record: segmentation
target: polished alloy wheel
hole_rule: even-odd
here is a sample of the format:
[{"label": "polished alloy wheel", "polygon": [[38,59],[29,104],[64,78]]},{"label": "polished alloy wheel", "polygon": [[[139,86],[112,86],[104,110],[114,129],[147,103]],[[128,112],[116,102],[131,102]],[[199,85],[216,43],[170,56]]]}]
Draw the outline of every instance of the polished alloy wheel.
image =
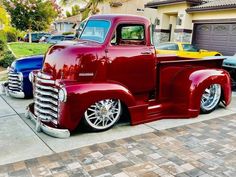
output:
[{"label": "polished alloy wheel", "polygon": [[201,100],[201,111],[204,113],[208,113],[212,111],[217,107],[221,97],[221,86],[218,84],[212,84],[212,85],[204,90]]},{"label": "polished alloy wheel", "polygon": [[118,120],[121,114],[121,104],[120,100],[116,99],[107,99],[97,102],[89,107],[86,111],[84,115],[85,117],[85,121],[89,126],[95,130],[105,130],[113,126]]}]

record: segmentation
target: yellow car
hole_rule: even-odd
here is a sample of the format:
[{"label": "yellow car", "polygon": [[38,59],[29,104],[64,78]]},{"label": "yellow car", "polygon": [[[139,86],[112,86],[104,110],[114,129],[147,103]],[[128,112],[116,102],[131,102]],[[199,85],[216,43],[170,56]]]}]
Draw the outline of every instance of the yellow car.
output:
[{"label": "yellow car", "polygon": [[170,54],[176,55],[181,57],[192,58],[201,58],[211,56],[221,56],[222,54],[216,51],[211,51],[200,49],[199,49],[193,45],[189,43],[173,42],[167,42],[165,43],[160,43],[160,44],[156,46],[156,51],[157,55],[168,54],[172,55]]}]

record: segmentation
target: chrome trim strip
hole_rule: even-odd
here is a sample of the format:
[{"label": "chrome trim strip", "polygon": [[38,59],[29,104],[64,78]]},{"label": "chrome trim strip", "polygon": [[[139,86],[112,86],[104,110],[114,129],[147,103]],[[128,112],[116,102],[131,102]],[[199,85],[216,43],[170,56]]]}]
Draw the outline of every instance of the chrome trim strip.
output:
[{"label": "chrome trim strip", "polygon": [[45,74],[41,72],[39,72],[38,71],[37,76],[43,79],[47,79],[48,80],[52,79],[52,76]]},{"label": "chrome trim strip", "polygon": [[82,77],[90,77],[94,76],[94,73],[79,73],[79,76]]},{"label": "chrome trim strip", "polygon": [[36,81],[40,81],[42,83],[55,84],[55,81],[53,80],[47,80],[37,77],[36,76]]},{"label": "chrome trim strip", "polygon": [[21,84],[20,80],[19,82],[10,80],[8,81],[12,84],[21,85]]},{"label": "chrome trim strip", "polygon": [[48,108],[53,109],[56,113],[58,111],[57,107],[53,107],[53,106],[47,103],[43,103],[37,100],[35,100],[35,104],[38,105],[43,108]]},{"label": "chrome trim strip", "polygon": [[44,95],[49,96],[50,96],[56,99],[58,99],[58,95],[54,94],[54,93],[40,90],[37,88],[36,87],[35,92],[43,96],[46,96]]},{"label": "chrome trim strip", "polygon": [[19,77],[19,73],[11,73],[11,72],[7,74],[10,76],[15,77]]},{"label": "chrome trim strip", "polygon": [[[57,114],[52,112],[49,110],[41,109],[37,104],[35,107],[35,111],[36,109],[39,113],[48,114],[56,118],[57,120]],[[40,117],[40,116],[39,115],[39,117]]]},{"label": "chrome trim strip", "polygon": [[5,94],[8,95],[9,95],[16,98],[24,98],[25,96],[24,92],[20,91],[16,91],[10,90],[7,86],[6,88],[3,84],[2,87],[4,87]]},{"label": "chrome trim strip", "polygon": [[58,102],[53,100],[49,98],[45,98],[41,97],[36,94],[35,97],[37,99],[38,99],[43,102],[48,102],[52,103],[57,106],[58,106]]},{"label": "chrome trim strip", "polygon": [[58,89],[53,87],[40,85],[41,84],[36,83],[36,87],[38,87],[42,89],[52,90],[53,91],[58,93]]}]

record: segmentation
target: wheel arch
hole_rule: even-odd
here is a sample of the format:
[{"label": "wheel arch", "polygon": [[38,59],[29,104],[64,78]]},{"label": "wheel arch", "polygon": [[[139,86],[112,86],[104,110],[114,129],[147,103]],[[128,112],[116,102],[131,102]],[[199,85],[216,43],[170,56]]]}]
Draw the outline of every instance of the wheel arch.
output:
[{"label": "wheel arch", "polygon": [[118,99],[121,101],[122,105],[126,106],[128,111],[129,111],[128,107],[131,107],[135,105],[135,100],[133,96],[129,90],[123,86],[118,84],[110,83],[91,83],[89,84],[78,84],[67,86],[66,88],[68,95],[67,101],[66,103],[62,103],[61,107],[62,113],[60,121],[60,125],[67,128],[71,131],[75,130],[80,123],[81,120],[85,111],[86,111],[88,107],[98,101],[106,99]]},{"label": "wheel arch", "polygon": [[176,104],[174,105],[178,105],[179,104],[183,106],[177,106],[176,109],[179,108],[183,110],[181,111],[187,111],[191,118],[192,117],[197,117],[200,112],[200,105],[201,97],[203,93],[204,90],[212,84],[220,84],[222,89],[222,98],[226,106],[230,103],[231,99],[231,94],[230,79],[229,75],[226,71],[219,69],[197,69],[189,68],[178,74],[177,75],[173,81],[173,90],[175,90],[175,92],[173,92],[173,97]]}]

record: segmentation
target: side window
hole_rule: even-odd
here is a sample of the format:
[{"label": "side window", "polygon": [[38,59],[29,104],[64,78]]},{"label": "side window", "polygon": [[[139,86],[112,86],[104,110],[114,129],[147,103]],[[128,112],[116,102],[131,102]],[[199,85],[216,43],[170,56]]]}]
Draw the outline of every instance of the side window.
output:
[{"label": "side window", "polygon": [[145,29],[144,25],[138,24],[122,24],[118,26],[114,34],[113,35],[111,42],[112,45],[145,45]]},{"label": "side window", "polygon": [[121,39],[124,40],[144,40],[144,27],[140,25],[135,25],[137,26],[125,26],[121,28]]}]

